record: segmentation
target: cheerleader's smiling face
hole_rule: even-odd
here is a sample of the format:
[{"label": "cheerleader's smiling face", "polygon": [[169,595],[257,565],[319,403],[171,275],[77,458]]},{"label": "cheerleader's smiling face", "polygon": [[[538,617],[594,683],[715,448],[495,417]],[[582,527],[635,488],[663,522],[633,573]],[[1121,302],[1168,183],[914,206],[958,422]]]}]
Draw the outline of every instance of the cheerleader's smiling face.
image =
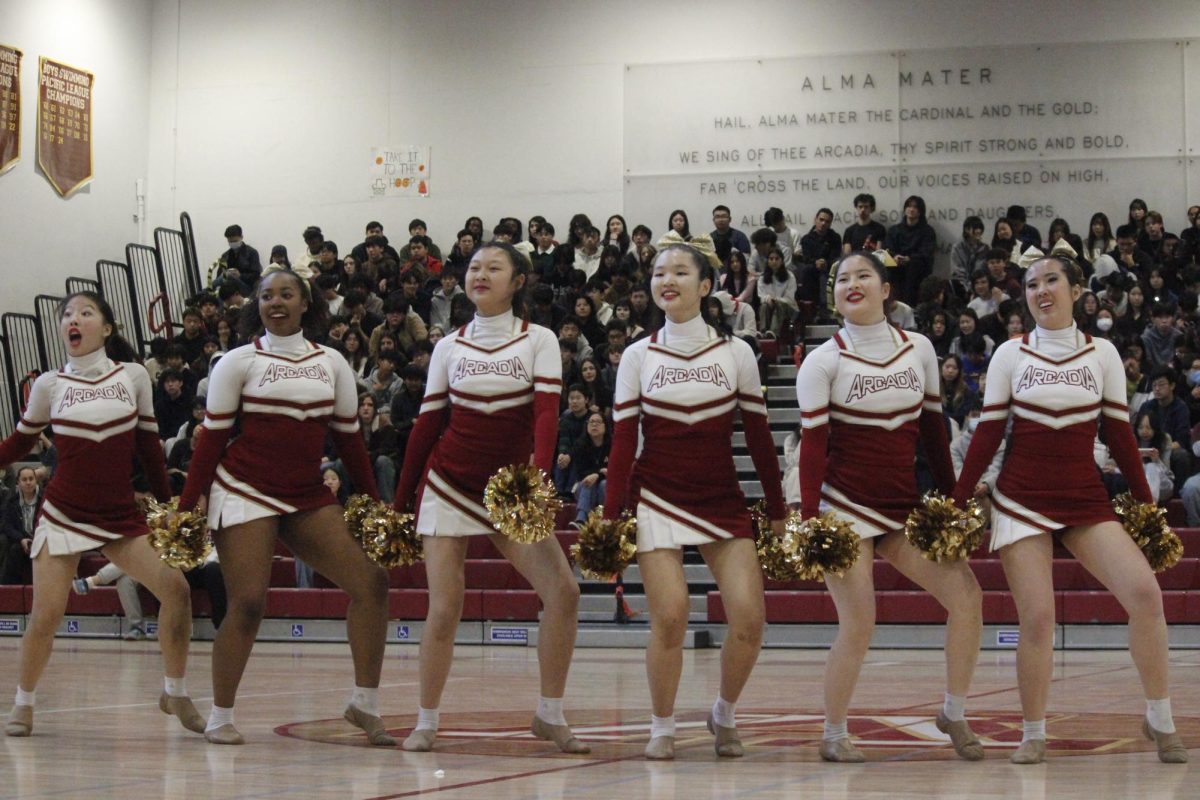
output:
[{"label": "cheerleader's smiling face", "polygon": [[513,297],[524,284],[525,275],[518,275],[509,255],[503,248],[486,246],[475,252],[468,267],[465,278],[466,289],[469,297],[475,304],[480,315],[486,317],[504,313],[512,307]]},{"label": "cheerleader's smiling face", "polygon": [[703,276],[697,259],[704,258],[699,253],[693,254],[682,248],[668,248],[656,258],[651,277],[651,292],[655,302],[671,321],[678,323],[689,321],[700,313],[701,299],[708,294],[712,286],[711,279]]},{"label": "cheerleader's smiling face", "polygon": [[77,296],[70,299],[63,308],[60,320],[60,333],[70,356],[83,356],[104,347],[106,339],[113,333],[113,326],[106,322],[104,316],[95,302],[85,296]]},{"label": "cheerleader's smiling face", "polygon": [[1035,262],[1029,267],[1025,277],[1025,293],[1027,304],[1036,323],[1043,328],[1049,330],[1068,328],[1072,323],[1074,305],[1082,293],[1082,288],[1076,285],[1072,285],[1061,262],[1055,258],[1046,258]]},{"label": "cheerleader's smiling face", "polygon": [[266,330],[275,336],[287,336],[297,333],[301,328],[302,317],[309,307],[298,276],[280,270],[269,274],[261,280],[258,296],[260,318]]},{"label": "cheerleader's smiling face", "polygon": [[890,284],[884,281],[882,274],[883,266],[869,256],[852,256],[842,260],[838,270],[834,288],[835,309],[847,320],[858,325],[874,324],[885,319],[884,302],[890,294]]}]

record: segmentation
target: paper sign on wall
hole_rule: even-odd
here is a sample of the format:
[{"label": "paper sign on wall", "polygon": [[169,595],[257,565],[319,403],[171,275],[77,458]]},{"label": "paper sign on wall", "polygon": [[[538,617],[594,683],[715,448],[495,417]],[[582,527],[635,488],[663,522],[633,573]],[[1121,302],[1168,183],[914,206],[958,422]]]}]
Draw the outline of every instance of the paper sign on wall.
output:
[{"label": "paper sign on wall", "polygon": [[428,196],[430,185],[430,147],[402,145],[398,146],[377,146],[372,148],[369,181],[371,198]]},{"label": "paper sign on wall", "polygon": [[20,98],[20,67],[22,52],[10,46],[0,45],[0,175],[15,165],[20,158],[21,111]]}]

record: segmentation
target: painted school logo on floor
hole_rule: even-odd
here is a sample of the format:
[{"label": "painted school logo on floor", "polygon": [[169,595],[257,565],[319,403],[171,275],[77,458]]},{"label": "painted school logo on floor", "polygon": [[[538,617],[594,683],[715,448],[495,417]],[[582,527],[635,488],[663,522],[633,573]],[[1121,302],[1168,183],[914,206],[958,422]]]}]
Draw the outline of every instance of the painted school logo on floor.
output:
[{"label": "painted school logo on floor", "polygon": [[[496,756],[560,756],[551,744],[534,738],[529,732],[530,710],[521,711],[442,714],[437,750],[449,753]],[[849,727],[857,745],[874,761],[955,759],[947,737],[936,729],[933,714],[881,712],[861,713],[850,718]],[[1050,756],[1097,755],[1154,751],[1154,745],[1140,736],[1141,718],[1135,714],[1064,714],[1047,716]],[[743,742],[751,750],[760,750],[759,761],[818,761],[816,747],[823,731],[821,713],[781,709],[738,709],[738,726]],[[640,758],[649,732],[649,716],[625,710],[572,711],[568,716],[577,736],[592,745],[591,755],[560,757],[574,759]],[[988,752],[988,758],[1006,759],[1022,738],[1020,712],[970,712],[968,719]],[[290,723],[275,729],[277,734],[305,740],[368,747],[364,734],[340,719]],[[706,730],[704,711],[677,716],[676,748],[679,759],[712,760],[712,736]],[[413,715],[384,716],[390,732],[401,740],[416,722]],[[1200,741],[1200,718],[1176,718],[1176,726],[1185,741]]]}]

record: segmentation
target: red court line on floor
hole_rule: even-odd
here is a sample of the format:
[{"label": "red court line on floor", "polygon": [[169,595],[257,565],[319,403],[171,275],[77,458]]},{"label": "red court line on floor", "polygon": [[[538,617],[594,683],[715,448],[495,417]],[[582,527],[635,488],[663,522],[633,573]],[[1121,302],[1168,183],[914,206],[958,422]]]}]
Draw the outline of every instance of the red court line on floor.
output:
[{"label": "red court line on floor", "polygon": [[471,787],[548,774],[556,772],[599,766],[633,759],[634,755],[620,758],[612,758],[551,768],[489,778],[468,782],[427,789],[421,789],[412,791],[369,798],[368,800],[391,800]]}]

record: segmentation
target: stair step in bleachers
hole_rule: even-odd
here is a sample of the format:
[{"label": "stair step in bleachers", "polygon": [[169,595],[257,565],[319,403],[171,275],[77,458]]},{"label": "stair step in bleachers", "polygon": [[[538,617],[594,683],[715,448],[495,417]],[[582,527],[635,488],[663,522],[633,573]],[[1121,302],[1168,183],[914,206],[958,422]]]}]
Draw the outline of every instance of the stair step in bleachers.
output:
[{"label": "stair step in bleachers", "polygon": [[[821,591],[774,591],[766,594],[766,617],[768,623],[787,624],[837,623],[836,609],[828,593]],[[1056,621],[1065,624],[1126,624],[1129,618],[1113,596],[1105,592],[1056,591]],[[946,621],[946,612],[933,597],[922,591],[893,591],[877,597],[876,619],[879,624],[940,624]],[[1168,623],[1195,623],[1200,613],[1200,592],[1163,591],[1164,611]],[[982,605],[984,624],[1016,624],[1018,620],[1016,608],[1008,591],[984,591]],[[711,624],[727,622],[719,591],[708,593],[708,619]]]}]

